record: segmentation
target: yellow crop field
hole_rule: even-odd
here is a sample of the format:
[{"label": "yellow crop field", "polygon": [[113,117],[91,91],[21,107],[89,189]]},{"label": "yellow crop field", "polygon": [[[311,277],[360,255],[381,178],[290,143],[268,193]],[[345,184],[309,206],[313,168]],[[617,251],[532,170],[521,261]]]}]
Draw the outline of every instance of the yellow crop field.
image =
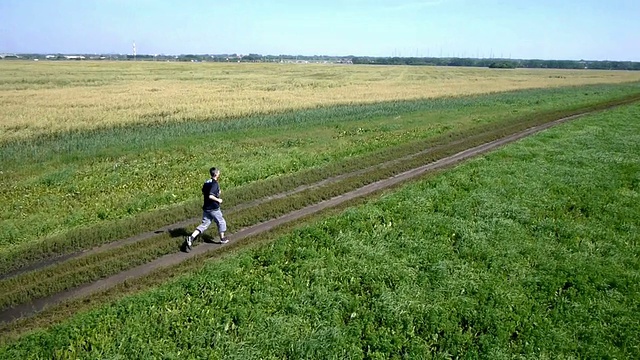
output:
[{"label": "yellow crop field", "polygon": [[185,63],[169,62],[39,62],[1,61],[0,69],[0,143],[8,141],[73,130],[85,130],[135,124],[213,120],[340,104],[351,104],[478,94],[529,88],[543,88],[590,84],[640,81],[640,72],[619,71],[518,69],[502,70],[480,68],[340,65],[322,64]]}]

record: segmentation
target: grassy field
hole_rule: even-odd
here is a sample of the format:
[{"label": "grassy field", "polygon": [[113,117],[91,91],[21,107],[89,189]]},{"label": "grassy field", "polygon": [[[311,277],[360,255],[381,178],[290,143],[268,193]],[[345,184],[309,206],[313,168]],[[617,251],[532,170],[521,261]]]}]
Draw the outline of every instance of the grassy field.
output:
[{"label": "grassy field", "polygon": [[[471,133],[448,134],[422,142],[413,142],[399,146],[384,148],[364,156],[354,157],[325,166],[233,189],[228,194],[232,207],[225,210],[227,223],[230,229],[238,229],[256,224],[348,192],[378,180],[382,180],[467,149],[567,115],[563,112],[541,113],[506,124],[499,123],[486,127],[473,128]],[[176,228],[168,233],[158,234],[132,244],[67,261],[59,261],[53,265],[5,279],[0,280],[0,309],[30,301],[81,285],[134,267],[166,254],[175,253],[181,243],[180,235],[187,235],[196,224],[198,218],[194,218],[190,227]],[[62,236],[49,238],[44,242],[9,248],[10,252],[0,253],[0,273],[19,268],[35,261],[54,257],[137,234],[145,230],[155,230],[162,225],[180,220],[186,215],[192,216],[187,207],[181,206],[144,214],[116,222],[69,232]],[[314,181],[330,182],[293,193],[285,193],[301,185],[313,185]],[[251,205],[248,204],[265,196],[272,196],[277,194],[285,195]],[[640,97],[631,98],[638,102]]]},{"label": "grassy field", "polygon": [[522,118],[538,116],[546,112],[567,111],[640,93],[638,83],[521,91],[499,94],[323,108],[301,112],[207,123],[195,122],[148,127],[126,127],[99,131],[72,133],[52,138],[4,144],[1,148],[2,164],[1,180],[4,205],[0,213],[0,253],[16,245],[37,243],[74,229],[122,219],[178,205],[189,205],[197,214],[198,189],[210,166],[215,165],[224,169],[224,188],[232,193],[245,186],[328,166],[355,157],[364,157],[382,149],[464,132],[471,133],[484,125],[505,126]]},{"label": "grassy field", "polygon": [[[231,231],[260,222],[475,145],[553,119],[639,97],[640,86],[631,72],[514,71],[401,67],[386,68],[236,64],[203,64],[55,63],[41,64],[5,62],[0,64],[0,77],[7,76],[0,84],[0,102],[13,98],[6,104],[49,113],[18,115],[23,120],[37,116],[56,116],[58,109],[73,112],[80,108],[103,119],[117,113],[113,108],[98,106],[99,100],[114,104],[123,101],[119,121],[83,123],[81,112],[66,120],[59,118],[41,129],[34,123],[20,125],[20,132],[0,132],[0,191],[4,205],[0,212],[0,275],[46,259],[97,246],[199,215],[199,187],[210,165],[224,168],[225,209],[318,181],[440,146],[430,154],[364,172],[332,184],[267,203],[254,209],[226,213]],[[0,309],[54,294],[128,269],[175,251],[180,241],[176,234],[163,234],[121,248],[62,263],[0,281]],[[188,108],[208,107],[208,118],[189,112],[191,118],[142,116],[130,110],[158,106],[169,108],[171,98],[158,98],[158,89],[143,94],[144,104],[108,97],[109,91],[128,93],[123,85],[160,82],[194,93],[213,86],[235,84],[238,97],[220,105],[209,102]],[[291,107],[271,109],[240,102],[246,89],[266,92],[285,101],[293,90],[306,104],[286,100]],[[335,101],[314,105],[311,88],[321,97],[324,90],[352,86]],[[324,86],[286,88],[287,79],[320,79]],[[214,113],[215,106],[232,108],[243,105],[249,112]],[[267,90],[255,88],[260,82],[283,85]],[[513,88],[517,91],[484,94]],[[414,93],[404,93],[403,86],[413,89]],[[200,95],[212,100],[211,94],[205,92]],[[358,97],[361,92],[369,94],[366,99]],[[49,102],[30,103],[34,98]],[[67,127],[56,128],[69,119]],[[216,72],[226,77],[215,80]],[[476,80],[485,84],[476,88]]]},{"label": "grassy field", "polygon": [[533,88],[542,88],[640,81],[640,72],[553,70],[501,70],[477,68],[394,67],[318,65],[125,62],[14,62],[2,61],[0,67],[0,143],[66,132],[127,125],[217,120],[344,104],[356,104],[490,93]]},{"label": "grassy field", "polygon": [[556,359],[583,358],[640,358],[637,340],[640,336],[640,247],[640,201],[640,106],[632,105],[568,123],[399,190],[364,205],[312,224],[257,248],[237,252],[152,291],[118,301],[2,346],[0,358],[243,358],[387,358],[408,356],[415,358],[506,358]]},{"label": "grassy field", "polygon": [[[534,70],[500,71],[486,69],[263,64],[234,64],[67,62],[0,62],[0,191],[5,205],[0,212],[0,253],[19,244],[42,242],[73,229],[88,227],[176,206],[196,208],[197,188],[210,165],[223,167],[225,190],[234,190],[246,185],[325,166],[380,149],[472,129],[500,121],[507,122],[536,113],[577,108],[639,92],[636,72]],[[542,89],[490,95],[468,95],[526,88]],[[565,86],[598,83],[625,83],[619,85]]]}]

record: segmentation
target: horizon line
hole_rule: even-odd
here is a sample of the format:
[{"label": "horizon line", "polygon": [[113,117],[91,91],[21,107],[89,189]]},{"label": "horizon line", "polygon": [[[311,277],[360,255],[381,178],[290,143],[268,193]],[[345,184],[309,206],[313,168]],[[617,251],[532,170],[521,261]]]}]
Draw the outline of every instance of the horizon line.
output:
[{"label": "horizon line", "polygon": [[89,53],[75,52],[71,53],[57,52],[23,52],[19,53],[11,52],[0,53],[1,60],[8,56],[32,56],[36,55],[41,56],[50,56],[54,55],[69,56],[82,56],[86,55],[97,56],[111,56],[116,55],[121,56],[144,57],[159,57],[202,56],[218,57],[225,56],[234,56],[240,58],[255,55],[262,57],[318,57],[341,58],[404,58],[433,59],[485,59],[508,60],[516,61],[521,60],[561,61],[574,61],[597,62],[640,62],[640,60],[613,60],[607,59],[603,60],[585,59],[568,59],[554,58],[550,59],[538,58],[484,57],[450,56],[405,56],[391,55],[387,56],[365,55],[338,55],[316,54],[312,55],[294,54],[267,54],[249,53],[245,54],[235,53],[191,53],[169,54],[165,53],[157,54],[140,54],[118,53]]}]

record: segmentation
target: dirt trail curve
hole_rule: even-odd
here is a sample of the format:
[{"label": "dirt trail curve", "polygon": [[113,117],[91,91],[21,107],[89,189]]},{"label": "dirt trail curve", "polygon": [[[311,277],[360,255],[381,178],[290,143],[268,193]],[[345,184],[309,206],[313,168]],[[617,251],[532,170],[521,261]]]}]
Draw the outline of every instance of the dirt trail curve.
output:
[{"label": "dirt trail curve", "polygon": [[[508,143],[512,142],[570,120],[589,114],[585,113],[567,117],[550,122],[465,150],[453,155],[425,165],[412,169],[387,179],[372,183],[355,190],[287,214],[271,220],[245,228],[229,236],[229,244],[269,230],[280,225],[288,223],[312,214],[341,204],[347,201],[370,194],[420,176],[431,171],[443,168],[464,160],[487,152]],[[215,251],[225,245],[210,243],[204,243],[196,247],[189,253],[178,252],[166,255],[150,262],[112,276],[44,298],[10,308],[0,312],[0,323],[10,322],[22,317],[30,316],[39,312],[48,307],[57,305],[65,301],[82,297],[107,289],[123,282],[128,279],[143,277],[159,269],[178,264],[197,255]],[[167,226],[161,229],[100,247],[114,247],[116,243],[132,242],[141,236],[148,237],[194,221],[190,220]],[[293,193],[301,190],[297,189],[288,193]],[[97,250],[88,250],[92,252]]]}]

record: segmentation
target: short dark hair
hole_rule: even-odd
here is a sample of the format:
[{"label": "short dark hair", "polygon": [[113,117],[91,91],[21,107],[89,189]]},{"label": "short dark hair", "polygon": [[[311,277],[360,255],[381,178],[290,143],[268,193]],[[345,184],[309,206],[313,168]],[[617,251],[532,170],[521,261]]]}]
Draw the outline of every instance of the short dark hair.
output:
[{"label": "short dark hair", "polygon": [[215,167],[211,167],[209,171],[212,178],[213,177],[215,176],[215,175],[220,173],[220,170]]}]

